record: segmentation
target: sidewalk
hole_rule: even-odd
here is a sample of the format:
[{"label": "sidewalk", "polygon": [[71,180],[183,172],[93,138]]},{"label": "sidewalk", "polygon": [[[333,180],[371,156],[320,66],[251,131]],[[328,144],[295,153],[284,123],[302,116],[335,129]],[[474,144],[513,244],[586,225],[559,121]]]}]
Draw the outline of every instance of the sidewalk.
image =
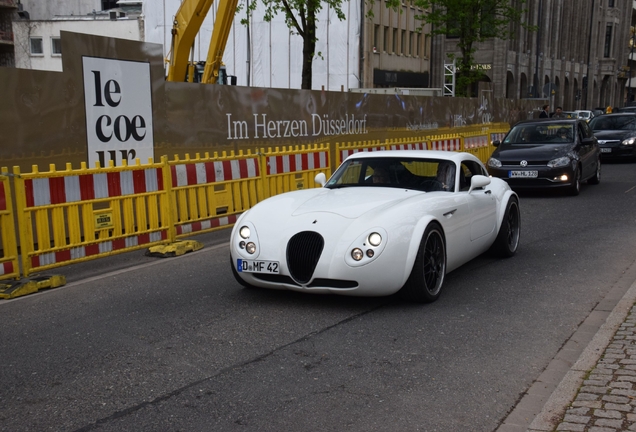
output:
[{"label": "sidewalk", "polygon": [[[629,288],[619,300],[617,291],[612,301],[612,291],[594,310],[524,396],[496,432],[538,432],[571,431],[602,432],[636,431],[636,281]],[[595,326],[597,330],[582,351],[577,359],[568,360],[568,352],[575,352],[567,346],[585,341],[585,327]],[[551,385],[550,381],[563,377],[558,384]],[[633,278],[633,267],[624,276]],[[563,376],[563,366],[570,368]]]}]

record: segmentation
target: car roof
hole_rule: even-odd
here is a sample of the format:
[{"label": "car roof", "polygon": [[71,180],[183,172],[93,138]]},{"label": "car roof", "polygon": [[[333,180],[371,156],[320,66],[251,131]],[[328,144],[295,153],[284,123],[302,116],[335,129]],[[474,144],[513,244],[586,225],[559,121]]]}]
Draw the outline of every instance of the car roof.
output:
[{"label": "car roof", "polygon": [[540,118],[536,119],[532,119],[519,121],[515,126],[522,124],[539,124],[543,123],[547,124],[554,123],[566,123],[570,122],[573,123],[582,121],[581,119],[573,118],[564,118],[566,119],[560,118],[559,119],[553,118]]},{"label": "car roof", "polygon": [[594,117],[596,118],[614,117],[627,116],[636,116],[636,112],[630,112],[624,112],[612,113],[604,114],[597,116]]},{"label": "car roof", "polygon": [[357,152],[346,158],[348,159],[379,158],[402,158],[425,159],[432,159],[447,160],[459,163],[464,160],[469,160],[481,162],[477,157],[469,153],[465,152],[426,150],[382,150],[380,151]]}]

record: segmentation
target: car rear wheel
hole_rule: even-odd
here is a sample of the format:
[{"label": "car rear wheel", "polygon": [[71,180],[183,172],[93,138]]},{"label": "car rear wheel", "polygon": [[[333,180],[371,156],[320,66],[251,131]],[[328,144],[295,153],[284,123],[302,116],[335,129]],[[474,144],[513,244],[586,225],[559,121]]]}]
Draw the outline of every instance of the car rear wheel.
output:
[{"label": "car rear wheel", "polygon": [[596,185],[600,183],[601,177],[601,162],[600,157],[597,163],[597,167],[594,176],[589,179],[588,179],[587,183],[592,185]]},{"label": "car rear wheel", "polygon": [[578,166],[577,167],[573,175],[574,180],[568,191],[570,195],[575,196],[579,195],[580,191],[581,183],[581,172]]},{"label": "car rear wheel", "polygon": [[404,287],[399,291],[402,298],[412,301],[421,302],[433,302],[439,297],[441,292],[446,270],[446,256],[444,235],[439,224],[432,222],[426,229],[422,238],[412,271]]},{"label": "car rear wheel", "polygon": [[520,235],[520,212],[517,197],[511,196],[506,207],[503,220],[496,239],[491,248],[491,251],[498,256],[503,257],[511,257],[515,254],[518,247]]}]

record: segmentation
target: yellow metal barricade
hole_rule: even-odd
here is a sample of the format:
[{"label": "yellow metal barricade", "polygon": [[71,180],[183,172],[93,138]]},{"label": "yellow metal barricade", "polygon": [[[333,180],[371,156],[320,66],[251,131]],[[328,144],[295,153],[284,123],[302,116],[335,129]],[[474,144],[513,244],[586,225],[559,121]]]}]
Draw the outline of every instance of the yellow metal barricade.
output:
[{"label": "yellow metal barricade", "polygon": [[463,134],[464,151],[474,155],[485,164],[490,156],[491,150],[490,151],[491,143],[487,132],[476,131],[478,132],[466,133]]},{"label": "yellow metal barricade", "polygon": [[207,152],[202,159],[198,153],[193,160],[188,156],[184,161],[177,158],[169,163],[173,205],[172,209],[177,238],[182,238],[196,232],[207,232],[233,225],[240,214],[268,196],[263,189],[261,162],[258,154],[241,151],[237,154],[223,152],[220,156],[216,153],[211,157]]},{"label": "yellow metal barricade", "polygon": [[320,186],[314,182],[315,176],[322,171],[327,177],[331,175],[329,146],[325,144],[318,145],[287,147],[264,150],[261,150],[261,163],[265,168],[265,188],[268,197],[286,192],[317,187]]},{"label": "yellow metal barricade", "polygon": [[38,172],[37,165],[29,175],[20,173],[19,167],[14,167],[16,202],[16,213],[19,227],[23,275],[27,276],[33,272],[170,242],[174,240],[173,227],[169,210],[169,197],[170,183],[166,182],[167,162],[164,157],[163,163],[142,165],[137,160],[135,165],[129,166],[87,169],[84,162],[79,170],[73,170],[69,163],[64,171],[57,171],[52,164],[48,172]]},{"label": "yellow metal barricade", "polygon": [[430,150],[453,151],[463,151],[464,149],[462,137],[457,134],[446,134],[442,135],[435,135],[427,137],[430,142]]},{"label": "yellow metal barricade", "polygon": [[2,256],[0,256],[0,279],[18,278],[20,273],[17,250],[17,240],[15,228],[15,222],[13,214],[13,208],[10,184],[7,168],[3,167],[0,176],[0,245],[2,248]]},{"label": "yellow metal barricade", "polygon": [[378,140],[372,141],[349,142],[345,143],[336,143],[336,163],[338,167],[346,158],[352,154],[359,152],[377,151],[384,150],[388,150],[387,146]]}]

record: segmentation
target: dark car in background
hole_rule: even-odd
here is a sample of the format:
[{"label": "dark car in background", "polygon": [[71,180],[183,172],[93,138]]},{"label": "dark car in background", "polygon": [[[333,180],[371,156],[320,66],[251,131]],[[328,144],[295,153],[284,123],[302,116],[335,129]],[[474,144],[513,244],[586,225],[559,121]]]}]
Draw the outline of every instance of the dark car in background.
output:
[{"label": "dark car in background", "polygon": [[586,180],[589,184],[599,184],[601,177],[601,164],[600,149],[596,138],[585,120],[579,119],[536,119],[519,122],[509,131],[502,142],[496,141],[492,144],[496,147],[487,164],[487,169],[491,176],[504,179],[514,190],[526,189],[563,188],[573,195],[579,195],[581,183]]},{"label": "dark car in background", "polygon": [[589,125],[598,141],[603,159],[636,159],[636,113],[624,112],[614,114],[607,114],[596,117],[590,121]]}]

